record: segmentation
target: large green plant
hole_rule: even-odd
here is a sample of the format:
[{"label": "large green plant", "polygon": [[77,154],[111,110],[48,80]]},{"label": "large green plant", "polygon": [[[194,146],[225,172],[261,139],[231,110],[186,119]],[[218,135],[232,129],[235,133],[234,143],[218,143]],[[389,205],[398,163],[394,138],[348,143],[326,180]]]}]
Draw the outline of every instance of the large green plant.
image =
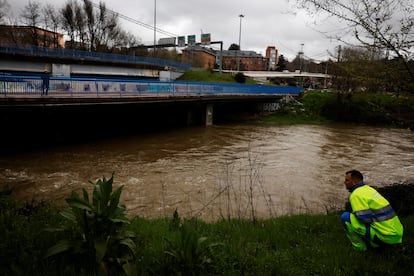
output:
[{"label": "large green plant", "polygon": [[175,211],[174,216],[173,225],[178,228],[179,234],[176,238],[172,240],[165,238],[167,244],[167,250],[164,251],[166,255],[166,265],[168,268],[169,273],[176,275],[206,275],[213,274],[215,264],[214,260],[216,255],[215,248],[223,244],[218,242],[207,243],[207,237],[199,236],[190,224],[183,223],[178,217],[178,215]]},{"label": "large green plant", "polygon": [[125,215],[125,207],[119,204],[122,186],[112,192],[113,176],[109,179],[99,179],[94,186],[92,199],[90,200],[88,192],[83,188],[83,197],[80,197],[75,191],[66,201],[70,206],[60,213],[68,222],[61,227],[52,230],[56,232],[64,232],[63,238],[48,250],[46,257],[56,257],[61,270],[74,272],[80,274],[94,275],[99,274],[105,275],[109,273],[118,275],[124,273],[129,274],[135,268],[131,264],[135,252],[134,233],[126,230],[124,226],[129,222]]}]

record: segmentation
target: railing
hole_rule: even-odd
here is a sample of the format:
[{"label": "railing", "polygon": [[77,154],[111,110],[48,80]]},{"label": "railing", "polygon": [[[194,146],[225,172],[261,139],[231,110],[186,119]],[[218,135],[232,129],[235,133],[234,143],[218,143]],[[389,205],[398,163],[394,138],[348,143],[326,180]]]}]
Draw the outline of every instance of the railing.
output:
[{"label": "railing", "polygon": [[[49,77],[49,84],[48,95],[61,97],[70,96],[140,96],[183,96],[206,95],[235,95],[284,94],[299,94],[303,88],[300,87],[239,84],[220,83],[198,82],[166,81],[168,82],[135,80],[127,79],[105,79],[81,78]],[[41,76],[28,76],[0,75],[0,93],[5,96],[20,95],[41,95],[42,91],[43,83]]]},{"label": "railing", "polygon": [[16,55],[24,55],[46,57],[66,59],[71,59],[92,61],[124,63],[156,66],[161,67],[169,67],[186,70],[191,68],[190,64],[181,63],[163,59],[155,58],[134,56],[130,55],[114,54],[76,50],[60,48],[54,48],[31,46],[27,46],[10,43],[0,43],[0,52],[2,53]]}]

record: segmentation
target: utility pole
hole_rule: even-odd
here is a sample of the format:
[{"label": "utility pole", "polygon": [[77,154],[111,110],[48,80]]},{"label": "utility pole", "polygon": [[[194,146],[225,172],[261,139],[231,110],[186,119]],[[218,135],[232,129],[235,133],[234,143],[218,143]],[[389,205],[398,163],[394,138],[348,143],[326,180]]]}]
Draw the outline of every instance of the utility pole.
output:
[{"label": "utility pole", "polygon": [[241,32],[242,22],[242,18],[244,18],[244,15],[242,14],[239,15],[240,20],[239,31],[239,54],[237,60],[237,70],[239,73],[240,69],[240,62],[241,46]]},{"label": "utility pole", "polygon": [[300,64],[300,68],[299,69],[301,74],[302,72],[302,57],[304,53],[303,50],[304,43],[301,43],[301,49],[299,53]]},{"label": "utility pole", "polygon": [[341,45],[338,46],[338,51],[337,62],[340,62],[341,58]]},{"label": "utility pole", "polygon": [[154,53],[153,54],[155,58],[156,56],[156,0],[154,0],[154,39],[153,44],[154,48],[153,49]]}]

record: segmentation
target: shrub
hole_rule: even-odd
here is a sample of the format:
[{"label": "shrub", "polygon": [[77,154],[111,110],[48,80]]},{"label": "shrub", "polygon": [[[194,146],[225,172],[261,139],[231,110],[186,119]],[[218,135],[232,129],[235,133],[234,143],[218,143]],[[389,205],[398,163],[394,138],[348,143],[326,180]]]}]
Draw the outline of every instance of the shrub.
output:
[{"label": "shrub", "polygon": [[174,239],[165,238],[167,245],[167,250],[164,251],[166,259],[166,265],[165,270],[169,271],[169,273],[174,272],[173,275],[206,275],[215,274],[216,265],[215,260],[217,254],[214,249],[223,244],[216,242],[208,242],[208,238],[204,236],[200,236],[194,229],[194,222],[186,221],[182,221],[176,216],[173,217],[173,226],[178,232],[178,237],[176,234]]},{"label": "shrub", "polygon": [[243,73],[239,72],[234,76],[236,77],[234,77],[236,82],[241,83],[245,83],[246,81],[246,77]]},{"label": "shrub", "polygon": [[58,265],[58,269],[64,272],[93,275],[100,274],[108,275],[106,274],[132,273],[134,268],[131,262],[133,259],[136,246],[132,239],[136,235],[132,232],[124,230],[124,225],[130,222],[125,215],[125,207],[118,204],[122,189],[122,187],[120,187],[112,193],[113,175],[109,180],[103,179],[99,179],[94,186],[93,195],[90,203],[88,191],[83,188],[83,197],[81,197],[75,192],[66,200],[70,207],[59,213],[65,218],[67,223],[63,226],[59,228],[49,230],[55,232],[64,232],[65,234],[63,239],[49,249],[46,255],[47,258],[56,258]]}]

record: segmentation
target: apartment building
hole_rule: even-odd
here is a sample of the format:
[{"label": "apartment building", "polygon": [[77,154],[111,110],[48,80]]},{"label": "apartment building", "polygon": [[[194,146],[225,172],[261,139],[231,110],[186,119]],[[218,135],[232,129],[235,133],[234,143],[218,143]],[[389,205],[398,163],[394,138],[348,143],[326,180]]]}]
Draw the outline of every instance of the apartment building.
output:
[{"label": "apartment building", "polygon": [[39,46],[43,47],[56,48],[64,48],[64,39],[63,34],[58,33],[47,30],[41,28],[29,26],[5,25],[0,25],[0,43],[11,43],[19,45]]},{"label": "apartment building", "polygon": [[226,50],[222,52],[223,62],[223,70],[238,70],[238,67],[242,71],[261,71],[266,70],[267,66],[267,59],[260,54],[253,51]]},{"label": "apartment building", "polygon": [[275,46],[268,46],[266,50],[266,57],[268,61],[268,66],[267,70],[274,71],[276,70],[278,62],[279,54],[278,56],[278,51]]},{"label": "apartment building", "polygon": [[216,54],[220,54],[215,51],[211,49],[199,46],[192,46],[188,47],[182,51],[182,62],[190,64],[194,67],[199,68],[209,69],[213,69],[215,68],[216,60]]}]

